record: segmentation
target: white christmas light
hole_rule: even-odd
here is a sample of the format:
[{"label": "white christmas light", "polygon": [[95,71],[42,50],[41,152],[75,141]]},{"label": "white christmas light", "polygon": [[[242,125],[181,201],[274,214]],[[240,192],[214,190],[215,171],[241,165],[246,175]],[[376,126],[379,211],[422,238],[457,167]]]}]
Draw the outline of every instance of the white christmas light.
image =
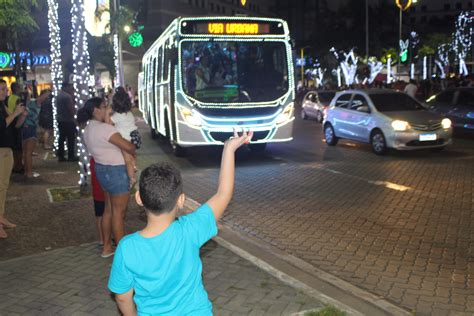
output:
[{"label": "white christmas light", "polygon": [[468,71],[465,63],[465,59],[472,45],[472,38],[473,32],[471,12],[461,12],[456,21],[455,26],[455,33],[453,33],[453,39],[452,48],[456,57],[458,58],[459,66],[459,73],[462,75],[468,75]]},{"label": "white christmas light", "polygon": [[113,36],[113,43],[114,57],[115,73],[116,71],[115,78],[115,86],[117,86],[117,87],[122,85],[120,78],[120,72],[119,51],[119,37],[117,33],[116,32]]},{"label": "white christmas light", "polygon": [[[75,91],[75,100],[76,112],[84,106],[84,104],[90,96],[88,87],[89,87],[90,72],[89,69],[89,56],[87,38],[87,33],[85,27],[85,21],[83,1],[79,0],[71,0],[72,6],[71,10],[72,38],[73,47],[72,51],[74,66],[73,83]],[[84,185],[86,184],[89,167],[89,156],[82,140],[84,130],[78,127],[77,130],[77,155],[79,158],[79,167],[80,177],[79,184]]]},{"label": "white christmas light", "polygon": [[387,60],[387,84],[390,84],[392,82],[391,67],[391,61],[392,61],[390,57]]},{"label": "white christmas light", "polygon": [[382,62],[378,61],[374,58],[370,58],[372,59],[369,59],[368,64],[370,71],[370,77],[368,78],[368,82],[370,85],[374,81],[376,77],[380,72],[383,68],[384,66]]},{"label": "white christmas light", "polygon": [[423,80],[426,80],[427,78],[427,56],[424,56],[423,59]]},{"label": "white christmas light", "polygon": [[57,98],[63,80],[63,76],[61,62],[60,30],[58,22],[58,4],[56,0],[48,0],[48,21],[50,45],[52,90],[52,101],[53,123],[53,142],[54,150],[58,149],[59,141],[58,143],[59,135],[57,117]]},{"label": "white christmas light", "polygon": [[412,62],[411,64],[410,71],[410,77],[411,79],[415,79],[415,66]]},{"label": "white christmas light", "polygon": [[343,73],[346,85],[351,85],[355,82],[359,82],[358,81],[356,77],[358,58],[356,58],[353,50],[352,48],[348,54],[344,52],[343,51],[344,57],[345,58],[340,58],[339,55],[334,47],[330,49],[330,50],[338,61],[340,65],[340,67]]}]

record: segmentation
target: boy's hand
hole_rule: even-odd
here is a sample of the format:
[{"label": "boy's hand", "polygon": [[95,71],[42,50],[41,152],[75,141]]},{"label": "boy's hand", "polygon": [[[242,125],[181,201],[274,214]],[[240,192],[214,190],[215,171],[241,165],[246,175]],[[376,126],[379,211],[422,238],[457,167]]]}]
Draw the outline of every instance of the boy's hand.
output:
[{"label": "boy's hand", "polygon": [[227,140],[224,145],[224,149],[229,149],[235,152],[241,145],[249,143],[253,135],[253,131],[246,132],[248,131],[243,130],[241,135],[239,136],[236,130],[234,130],[234,135]]}]

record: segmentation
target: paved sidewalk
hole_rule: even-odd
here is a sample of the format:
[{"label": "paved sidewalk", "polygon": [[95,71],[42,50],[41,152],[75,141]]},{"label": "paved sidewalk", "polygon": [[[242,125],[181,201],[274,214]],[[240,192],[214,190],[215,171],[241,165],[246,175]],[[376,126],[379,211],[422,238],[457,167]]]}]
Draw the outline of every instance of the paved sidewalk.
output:
[{"label": "paved sidewalk", "polygon": [[[95,243],[60,249],[40,254],[18,258],[0,262],[0,298],[0,315],[119,315],[114,303],[106,286],[112,259],[101,259],[99,247]],[[297,312],[320,308],[324,304],[290,287],[213,241],[209,241],[201,250],[203,265],[205,286],[213,303],[215,315],[290,315]]]}]

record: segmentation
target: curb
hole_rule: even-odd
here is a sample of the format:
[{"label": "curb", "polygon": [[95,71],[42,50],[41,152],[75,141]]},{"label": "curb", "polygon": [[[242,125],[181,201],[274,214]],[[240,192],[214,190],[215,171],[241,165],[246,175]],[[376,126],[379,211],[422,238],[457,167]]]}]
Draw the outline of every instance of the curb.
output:
[{"label": "curb", "polygon": [[[350,315],[413,315],[410,312],[389,302],[382,297],[373,294],[351,284],[304,261],[255,238],[243,234],[225,223],[219,223],[219,235],[213,238],[218,244],[228,249],[287,284],[302,291],[326,304],[330,304],[346,312]],[[201,204],[187,197],[185,206],[193,210],[200,206]]]}]

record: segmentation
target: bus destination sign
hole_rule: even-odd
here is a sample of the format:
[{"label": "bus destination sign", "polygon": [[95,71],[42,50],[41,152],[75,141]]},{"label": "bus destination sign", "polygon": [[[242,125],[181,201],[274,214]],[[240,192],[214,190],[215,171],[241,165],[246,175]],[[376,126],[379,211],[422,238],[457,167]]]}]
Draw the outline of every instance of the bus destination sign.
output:
[{"label": "bus destination sign", "polygon": [[193,34],[226,35],[266,35],[271,34],[280,35],[284,35],[284,29],[281,23],[256,21],[232,21],[212,20],[198,21],[187,21],[181,24],[181,29],[183,34]]}]

